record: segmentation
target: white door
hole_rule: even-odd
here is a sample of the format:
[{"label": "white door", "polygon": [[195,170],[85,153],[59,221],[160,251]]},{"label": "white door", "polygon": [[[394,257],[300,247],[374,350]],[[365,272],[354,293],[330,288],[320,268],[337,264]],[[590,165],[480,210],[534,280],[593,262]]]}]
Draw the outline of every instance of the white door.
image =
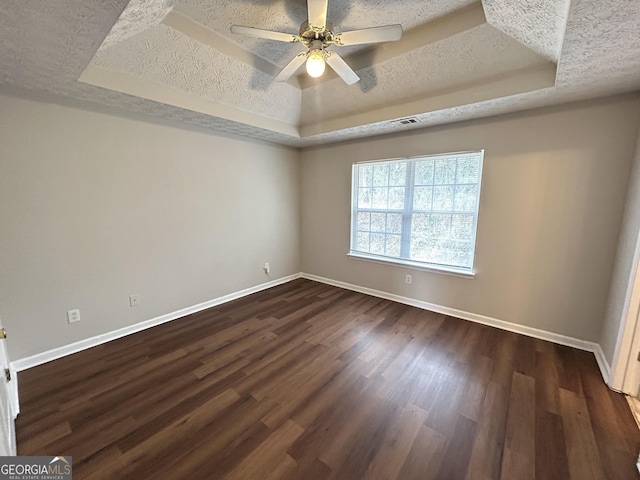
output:
[{"label": "white door", "polygon": [[0,322],[0,384],[0,418],[0,456],[16,455],[15,420],[18,412],[15,403],[13,391],[18,392],[14,388],[16,384],[15,374],[9,374],[10,370],[7,352],[6,351],[6,333]]},{"label": "white door", "polygon": [[633,340],[630,353],[628,360],[626,372],[622,389],[622,392],[639,399],[640,381],[640,327],[640,323],[637,323],[636,329]]}]

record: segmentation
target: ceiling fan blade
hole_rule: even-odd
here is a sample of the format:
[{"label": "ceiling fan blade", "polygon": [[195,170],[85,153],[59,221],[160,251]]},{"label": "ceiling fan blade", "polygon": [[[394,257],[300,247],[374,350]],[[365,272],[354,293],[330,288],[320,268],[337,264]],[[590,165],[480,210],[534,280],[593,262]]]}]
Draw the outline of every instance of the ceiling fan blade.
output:
[{"label": "ceiling fan blade", "polygon": [[327,20],[328,0],[307,0],[308,14],[308,22],[309,26],[322,31],[326,28]]},{"label": "ceiling fan blade", "polygon": [[300,40],[300,36],[284,33],[244,26],[234,25],[231,28],[231,33],[240,34],[253,37],[267,39],[284,42],[295,43]]},{"label": "ceiling fan blade", "polygon": [[401,24],[394,24],[396,25],[391,25],[355,30],[336,34],[335,44],[342,46],[346,46],[373,43],[396,41],[400,39],[403,33]]},{"label": "ceiling fan blade", "polygon": [[304,52],[300,53],[289,62],[280,73],[276,76],[275,81],[282,82],[287,81],[305,62],[308,55]]},{"label": "ceiling fan blade", "polygon": [[332,51],[327,51],[325,59],[327,64],[344,80],[347,85],[351,85],[359,81],[360,79],[356,73],[349,66],[338,54]]}]

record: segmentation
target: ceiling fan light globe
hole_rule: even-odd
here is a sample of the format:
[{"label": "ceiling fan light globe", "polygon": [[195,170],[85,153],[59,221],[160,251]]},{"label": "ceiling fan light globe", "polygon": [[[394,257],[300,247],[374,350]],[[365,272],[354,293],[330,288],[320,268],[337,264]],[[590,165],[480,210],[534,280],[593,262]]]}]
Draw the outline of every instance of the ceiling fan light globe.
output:
[{"label": "ceiling fan light globe", "polygon": [[325,70],[325,61],[323,53],[321,50],[312,50],[309,54],[306,61],[306,68],[307,72],[311,77],[316,78],[321,77]]}]

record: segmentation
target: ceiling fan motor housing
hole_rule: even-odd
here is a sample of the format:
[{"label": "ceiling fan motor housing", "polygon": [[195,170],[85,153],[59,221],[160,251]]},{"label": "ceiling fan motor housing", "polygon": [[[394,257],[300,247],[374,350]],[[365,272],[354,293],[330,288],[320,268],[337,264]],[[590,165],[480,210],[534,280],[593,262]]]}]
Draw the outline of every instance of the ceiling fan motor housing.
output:
[{"label": "ceiling fan motor housing", "polygon": [[328,24],[323,31],[316,31],[310,27],[308,21],[304,21],[301,26],[299,35],[301,43],[306,47],[311,49],[318,48],[313,46],[313,42],[320,41],[323,48],[335,43],[335,34],[331,30],[331,28]]}]

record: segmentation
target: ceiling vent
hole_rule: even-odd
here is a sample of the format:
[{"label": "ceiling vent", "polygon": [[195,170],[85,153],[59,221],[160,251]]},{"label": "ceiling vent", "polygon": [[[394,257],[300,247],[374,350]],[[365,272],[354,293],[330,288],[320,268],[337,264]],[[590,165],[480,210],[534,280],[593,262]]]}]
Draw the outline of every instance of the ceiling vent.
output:
[{"label": "ceiling vent", "polygon": [[404,125],[415,124],[419,122],[417,118],[413,117],[407,117],[409,118],[404,118],[396,120],[391,121],[392,124],[399,124]]}]

